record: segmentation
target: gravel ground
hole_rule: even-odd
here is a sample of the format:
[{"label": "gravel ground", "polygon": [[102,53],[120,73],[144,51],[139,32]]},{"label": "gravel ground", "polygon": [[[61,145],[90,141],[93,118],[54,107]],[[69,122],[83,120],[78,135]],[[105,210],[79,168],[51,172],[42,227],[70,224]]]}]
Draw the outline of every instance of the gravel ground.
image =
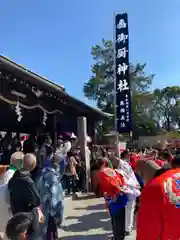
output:
[{"label": "gravel ground", "polygon": [[[91,198],[87,199],[83,198],[82,200],[77,200],[71,201],[73,199],[69,198],[65,200],[65,217],[62,228],[59,232],[60,239],[65,240],[104,240],[108,239],[112,236],[110,219],[106,210],[103,199]],[[126,240],[135,240],[135,231],[133,231],[132,236],[126,238]]]}]

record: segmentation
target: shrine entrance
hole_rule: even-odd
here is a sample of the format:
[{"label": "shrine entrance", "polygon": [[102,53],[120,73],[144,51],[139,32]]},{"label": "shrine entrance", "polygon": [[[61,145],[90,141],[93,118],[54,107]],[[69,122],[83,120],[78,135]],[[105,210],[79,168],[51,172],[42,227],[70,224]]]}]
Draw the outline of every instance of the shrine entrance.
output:
[{"label": "shrine entrance", "polygon": [[57,134],[63,131],[71,131],[77,133],[77,118],[80,116],[86,117],[87,123],[88,135],[92,136],[94,133],[94,127],[97,121],[110,117],[109,115],[89,106],[67,94],[63,86],[60,86],[30,71],[22,66],[15,63],[7,58],[0,56],[0,109],[1,113],[0,122],[0,131],[24,133],[34,134],[37,133],[54,133],[54,141],[56,141]]}]

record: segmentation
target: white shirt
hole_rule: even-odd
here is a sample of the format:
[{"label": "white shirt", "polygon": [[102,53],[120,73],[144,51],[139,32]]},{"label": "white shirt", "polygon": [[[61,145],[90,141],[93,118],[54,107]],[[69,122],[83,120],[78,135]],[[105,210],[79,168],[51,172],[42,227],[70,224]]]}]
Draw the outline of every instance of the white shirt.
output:
[{"label": "white shirt", "polygon": [[[0,185],[0,214],[1,212],[0,221],[0,231],[1,233],[5,233],[6,226],[8,221],[11,216],[9,205],[9,198],[8,183],[10,179],[11,179],[15,172],[14,170],[10,169],[9,170],[5,172],[3,180],[4,183]],[[5,239],[7,239],[6,237]]]},{"label": "white shirt", "polygon": [[139,196],[140,194],[140,190],[139,192],[140,187],[135,175],[131,167],[128,162],[121,160],[119,161],[119,165],[117,169],[120,174],[124,177],[125,181],[125,182],[127,185],[128,191],[129,196],[130,194],[130,198],[135,198]]},{"label": "white shirt", "polygon": [[4,184],[8,184],[9,181],[12,177],[14,175],[15,171],[11,169],[9,169],[5,172],[4,176],[3,181]]},{"label": "white shirt", "polygon": [[72,146],[70,141],[68,141],[64,143],[64,150],[66,153],[70,151]]}]

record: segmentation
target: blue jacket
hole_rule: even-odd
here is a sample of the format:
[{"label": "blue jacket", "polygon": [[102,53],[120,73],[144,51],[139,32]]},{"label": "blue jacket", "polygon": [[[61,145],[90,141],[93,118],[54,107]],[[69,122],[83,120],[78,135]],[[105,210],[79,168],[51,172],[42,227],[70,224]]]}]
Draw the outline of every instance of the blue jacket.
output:
[{"label": "blue jacket", "polygon": [[111,216],[117,215],[115,214],[122,208],[126,206],[128,201],[128,197],[124,194],[119,194],[115,200],[114,200],[110,197],[104,197],[105,199],[105,201],[107,205]]}]

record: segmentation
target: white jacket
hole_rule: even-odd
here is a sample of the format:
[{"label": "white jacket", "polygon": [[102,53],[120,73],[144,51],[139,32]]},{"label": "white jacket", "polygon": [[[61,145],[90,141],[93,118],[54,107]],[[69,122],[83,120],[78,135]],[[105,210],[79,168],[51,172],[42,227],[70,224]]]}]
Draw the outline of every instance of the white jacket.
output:
[{"label": "white jacket", "polygon": [[12,177],[14,175],[15,171],[11,169],[9,169],[5,172],[4,176],[3,181],[4,184],[8,184],[9,181]]},{"label": "white jacket", "polygon": [[[8,221],[11,216],[10,210],[9,199],[8,183],[9,181],[12,177],[15,171],[10,169],[4,174],[3,182],[0,186],[0,233],[5,233],[6,226]],[[6,237],[3,239],[7,239]]]},{"label": "white jacket", "polygon": [[129,195],[129,199],[133,199],[139,196],[140,194],[140,186],[132,169],[130,165],[126,162],[122,160],[120,160],[119,165],[117,169],[117,170],[124,178],[127,185],[127,194]]}]

